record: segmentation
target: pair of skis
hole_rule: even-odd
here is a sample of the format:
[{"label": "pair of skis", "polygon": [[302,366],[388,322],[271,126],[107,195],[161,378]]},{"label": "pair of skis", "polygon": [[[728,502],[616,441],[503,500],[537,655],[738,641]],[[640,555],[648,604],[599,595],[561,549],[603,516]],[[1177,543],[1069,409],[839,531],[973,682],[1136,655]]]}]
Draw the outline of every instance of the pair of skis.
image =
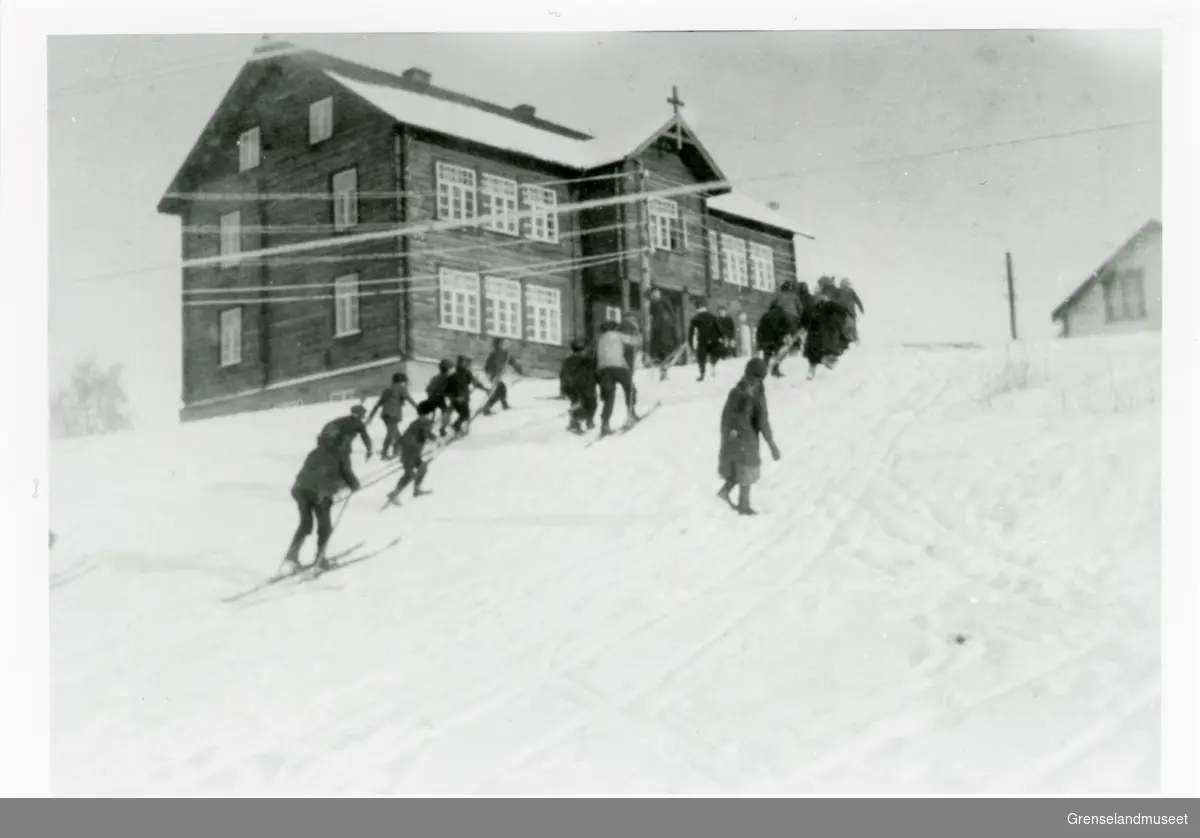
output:
[{"label": "pair of skis", "polygon": [[606,439],[615,438],[623,435],[642,423],[647,418],[651,415],[661,406],[662,402],[660,401],[655,403],[645,412],[639,415],[637,419],[626,423],[616,430],[606,436],[602,435],[590,440],[584,447],[589,448]]},{"label": "pair of skis", "polygon": [[283,582],[293,582],[300,583],[314,581],[327,574],[367,560],[387,551],[399,543],[400,539],[396,538],[379,548],[368,553],[357,554],[366,542],[360,542],[336,554],[327,557],[328,567],[321,568],[315,562],[296,569],[283,569],[262,582],[244,591],[222,599],[226,603],[236,602]]}]

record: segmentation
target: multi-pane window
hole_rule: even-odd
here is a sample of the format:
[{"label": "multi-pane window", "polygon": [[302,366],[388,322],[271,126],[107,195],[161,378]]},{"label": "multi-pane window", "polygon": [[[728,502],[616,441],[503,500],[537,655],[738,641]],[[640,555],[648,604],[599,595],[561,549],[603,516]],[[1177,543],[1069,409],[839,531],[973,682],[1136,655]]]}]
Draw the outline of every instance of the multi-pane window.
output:
[{"label": "multi-pane window", "polygon": [[525,227],[526,235],[531,239],[555,244],[559,243],[559,221],[557,209],[557,195],[552,189],[535,186],[523,186],[521,190],[525,207],[537,213],[526,218]]},{"label": "multi-pane window", "polygon": [[722,273],[725,281],[730,284],[743,287],[748,286],[748,276],[746,246],[746,242],[739,238],[725,234],[721,234]]},{"label": "multi-pane window", "polygon": [[253,169],[260,165],[261,157],[261,137],[260,128],[256,126],[242,133],[239,138],[239,171],[245,171]]},{"label": "multi-pane window", "polygon": [[332,179],[334,229],[341,232],[358,224],[358,217],[357,172],[353,167],[336,173]]},{"label": "multi-pane window", "polygon": [[335,320],[335,336],[340,337],[360,333],[360,313],[359,278],[357,274],[350,274],[336,278],[334,284]]},{"label": "multi-pane window", "polygon": [[650,198],[646,204],[649,216],[651,245],[654,250],[665,250],[682,251],[686,249],[685,231],[679,204],[675,201],[658,198]]},{"label": "multi-pane window", "polygon": [[316,144],[328,139],[333,135],[333,102],[332,97],[327,97],[310,105],[309,114],[309,136],[310,144]]},{"label": "multi-pane window", "polygon": [[222,367],[232,366],[240,363],[242,359],[242,308],[224,309],[220,314],[219,328],[220,340],[220,363]]},{"label": "multi-pane window", "polygon": [[1147,317],[1142,270],[1135,269],[1115,272],[1106,278],[1103,283],[1103,289],[1107,322],[1115,322],[1141,319]]},{"label": "multi-pane window", "polygon": [[[241,252],[241,211],[234,211],[220,216],[219,226],[220,232],[220,257],[232,257]],[[233,260],[228,258],[227,263]]]},{"label": "multi-pane window", "polygon": [[751,283],[753,288],[762,291],[775,291],[774,255],[771,246],[757,243],[750,243],[750,252]]},{"label": "multi-pane window", "polygon": [[485,214],[491,216],[491,220],[486,224],[488,228],[495,231],[512,235],[519,235],[520,227],[518,217],[518,186],[517,181],[488,174],[483,174],[481,180],[482,208]]},{"label": "multi-pane window", "polygon": [[617,306],[606,306],[605,311],[605,320],[609,322],[620,323],[621,321],[621,308]]},{"label": "multi-pane window", "polygon": [[485,319],[487,335],[520,340],[522,336],[521,323],[521,287],[518,281],[489,277],[485,278]]},{"label": "multi-pane window", "polygon": [[441,327],[454,330],[478,333],[480,328],[480,286],[478,274],[446,269],[442,269],[439,276],[440,322]]},{"label": "multi-pane window", "polygon": [[560,346],[562,342],[561,315],[561,294],[559,290],[538,285],[528,284],[525,289],[525,310],[527,339],[533,342]]},{"label": "multi-pane window", "polygon": [[720,281],[722,275],[718,233],[712,229],[707,232],[709,265],[713,281]]},{"label": "multi-pane window", "polygon": [[476,173],[472,169],[438,162],[436,169],[438,208],[438,218],[444,220],[468,220],[476,217]]}]

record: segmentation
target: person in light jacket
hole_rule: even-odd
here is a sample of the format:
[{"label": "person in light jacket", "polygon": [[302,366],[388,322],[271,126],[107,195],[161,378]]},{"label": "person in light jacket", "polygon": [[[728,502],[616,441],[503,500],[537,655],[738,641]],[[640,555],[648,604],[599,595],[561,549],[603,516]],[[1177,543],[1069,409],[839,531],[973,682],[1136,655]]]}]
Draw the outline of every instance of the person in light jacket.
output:
[{"label": "person in light jacket", "polygon": [[612,434],[610,422],[613,411],[616,388],[620,386],[624,394],[629,424],[638,420],[635,408],[632,372],[626,353],[627,349],[639,346],[641,342],[640,333],[628,334],[620,330],[615,323],[606,322],[601,325],[596,347],[596,367],[603,405],[601,417],[601,437]]}]

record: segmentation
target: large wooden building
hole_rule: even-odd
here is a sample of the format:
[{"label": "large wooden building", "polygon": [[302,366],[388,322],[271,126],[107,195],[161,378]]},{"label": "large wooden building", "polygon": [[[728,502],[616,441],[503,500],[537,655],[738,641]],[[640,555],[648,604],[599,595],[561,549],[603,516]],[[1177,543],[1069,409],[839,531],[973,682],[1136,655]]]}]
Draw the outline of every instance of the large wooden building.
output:
[{"label": "large wooden building", "polygon": [[[183,419],[197,418],[292,403],[344,398],[375,390],[397,369],[422,384],[438,360],[466,353],[481,361],[496,336],[508,338],[526,368],[555,375],[574,338],[591,339],[601,321],[648,309],[647,288],[662,289],[684,325],[698,296],[757,320],[781,282],[796,277],[796,237],[805,235],[778,212],[726,187],[634,200],[630,195],[723,181],[726,177],[676,108],[661,125],[630,129],[628,136],[600,140],[541,119],[532,106],[502,107],[434,86],[429,73],[413,68],[398,76],[311,50],[266,40],[241,70],[157,207],[181,219],[183,268]],[[422,224],[433,229],[397,235]]]}]

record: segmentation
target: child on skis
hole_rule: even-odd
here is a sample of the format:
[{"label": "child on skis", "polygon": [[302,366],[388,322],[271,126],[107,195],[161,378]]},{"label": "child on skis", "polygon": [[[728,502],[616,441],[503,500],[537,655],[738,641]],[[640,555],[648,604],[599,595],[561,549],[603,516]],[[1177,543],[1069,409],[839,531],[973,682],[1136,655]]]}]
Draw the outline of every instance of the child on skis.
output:
[{"label": "child on skis", "polygon": [[635,394],[630,363],[625,350],[640,346],[641,340],[636,331],[632,335],[618,329],[617,325],[611,322],[601,324],[596,353],[597,376],[603,401],[601,420],[601,437],[612,435],[610,421],[613,412],[616,388],[620,386],[624,393],[629,425],[638,420],[635,405]]},{"label": "child on skis", "polygon": [[417,404],[407,389],[407,376],[400,371],[393,375],[391,385],[384,389],[366,421],[368,425],[382,409],[382,418],[386,428],[386,436],[381,448],[381,459],[386,460],[394,458],[400,435],[399,424],[402,419],[404,402],[408,402],[416,409]]},{"label": "child on skis", "polygon": [[[768,374],[767,362],[757,357],[748,361],[743,378],[730,390],[721,418],[721,440],[719,454],[719,475],[725,482],[717,494],[740,514],[749,516],[758,514],[750,505],[751,486],[759,480],[760,472],[759,436],[765,439],[775,460],[779,460],[781,455],[773,437],[763,383]],[[740,490],[736,507],[730,496],[735,485]]]},{"label": "child on skis", "polygon": [[427,400],[417,406],[417,417],[409,426],[401,437],[398,448],[404,472],[393,491],[388,494],[387,499],[390,504],[399,506],[399,495],[411,482],[414,487],[414,498],[429,493],[420,487],[427,473],[428,465],[424,457],[425,444],[436,441],[438,437],[434,430],[434,415],[437,406]]},{"label": "child on skis", "polygon": [[597,408],[597,375],[594,358],[589,356],[582,341],[574,340],[571,344],[572,354],[564,360],[560,377],[563,391],[571,401],[570,420],[567,430],[577,434],[584,433],[583,425],[584,421],[589,431],[594,428],[594,419]]},{"label": "child on skis", "polygon": [[453,371],[453,363],[448,359],[442,359],[439,363],[439,372],[431,379],[426,388],[427,399],[436,409],[441,411],[442,419],[440,436],[445,437],[447,433],[447,426],[449,422],[449,406],[447,400],[447,392],[450,376]]},{"label": "child on skis", "polygon": [[[460,355],[457,360],[457,365],[453,372],[447,377],[445,395],[447,401],[457,417],[452,427],[456,436],[465,436],[469,431],[469,424],[471,420],[470,399],[472,389],[477,389],[487,393],[491,392],[489,388],[482,384],[471,369],[472,362],[470,356]],[[448,410],[444,415],[442,429],[444,437],[450,414]]]},{"label": "child on skis", "polygon": [[318,440],[317,446],[308,454],[290,492],[299,510],[300,522],[284,560],[292,570],[300,569],[299,550],[312,531],[315,517],[317,529],[317,548],[314,563],[321,570],[328,569],[329,564],[326,558],[326,549],[332,530],[330,514],[334,496],[343,488],[348,487],[351,492],[358,492],[360,484],[351,467],[349,444],[340,443],[334,435]]},{"label": "child on skis", "polygon": [[482,410],[483,415],[491,415],[492,409],[498,402],[504,411],[510,409],[507,399],[507,385],[503,378],[505,372],[510,365],[518,375],[525,376],[524,372],[514,356],[507,348],[505,340],[498,337],[494,340],[493,349],[485,361],[484,371],[492,387],[490,395]]}]

